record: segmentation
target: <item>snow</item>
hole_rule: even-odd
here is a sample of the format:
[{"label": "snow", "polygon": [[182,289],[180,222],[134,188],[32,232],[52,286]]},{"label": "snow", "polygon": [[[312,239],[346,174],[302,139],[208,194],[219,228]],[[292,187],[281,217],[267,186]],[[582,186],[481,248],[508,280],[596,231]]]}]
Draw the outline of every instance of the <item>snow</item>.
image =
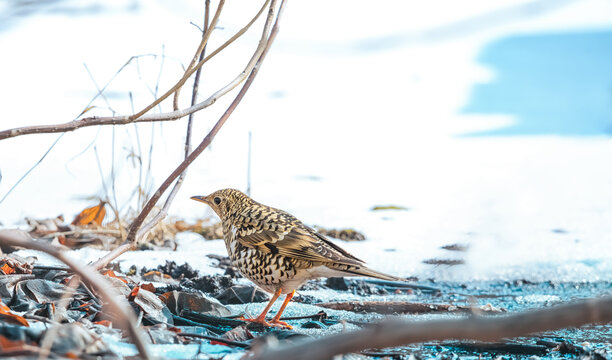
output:
[{"label": "snow", "polygon": [[[279,36],[250,92],[210,147],[192,166],[170,211],[172,215],[190,219],[213,215],[209,208],[188,198],[228,187],[246,189],[248,132],[252,133],[251,195],[258,201],[291,212],[309,225],[355,229],[367,235],[367,241],[339,244],[376,269],[393,275],[456,281],[507,279],[570,281],[612,281],[612,192],[611,141],[606,131],[588,136],[555,132],[498,136],[485,133],[522,124],[518,113],[467,111],[479,86],[493,86],[505,78],[499,67],[481,60],[492,44],[519,36],[606,33],[612,28],[612,2],[593,0],[566,3],[520,18],[514,10],[525,2],[501,1],[390,3],[375,9],[367,2],[289,2]],[[163,65],[159,56],[140,57],[109,85],[106,99],[99,98],[88,115],[104,115],[131,112],[130,91],[137,108],[150,102],[161,69],[159,92],[170,87],[192,55],[200,33],[188,22],[201,23],[201,3],[157,1],[126,5],[122,2],[106,2],[93,12],[77,11],[78,16],[49,7],[27,17],[11,17],[0,30],[0,46],[9,56],[2,57],[0,97],[3,106],[1,128],[70,121],[86,107],[99,85],[103,86],[132,55],[165,53]],[[23,225],[23,218],[64,215],[68,220],[93,202],[86,197],[112,192],[111,163],[114,155],[117,199],[123,211],[135,206],[136,197],[129,198],[138,184],[152,192],[175,167],[182,157],[185,120],[160,124],[139,124],[139,141],[135,140],[135,126],[84,128],[64,135],[42,163],[0,204],[0,221],[6,226]],[[204,241],[191,233],[179,238],[179,249],[128,253],[118,258],[122,268],[162,265],[167,259],[187,263],[204,273],[221,273],[205,254],[226,254],[223,241]],[[0,154],[20,154],[16,157],[0,156],[0,198],[45,152],[58,135],[31,135],[0,141]],[[254,31],[205,67],[202,88],[206,95],[223,85],[240,72],[259,35]],[[257,10],[258,4],[227,3],[217,36],[213,36],[211,48],[228,38]],[[194,141],[198,143],[231,99],[225,97],[195,118]],[[459,31],[462,21],[504,11],[508,12],[493,24],[485,21],[469,31]],[[72,255],[84,263],[97,259],[103,251],[82,248]],[[422,264],[423,259],[462,259],[466,264],[452,267]],[[549,108],[569,105],[538,93],[529,96]],[[392,204],[409,208],[405,211],[371,211],[372,206]],[[469,244],[468,252],[449,252],[439,247],[456,243]],[[153,162],[148,173],[149,134],[153,134]],[[85,5],[78,1],[67,1],[66,7],[83,11]],[[609,116],[609,96],[602,89],[601,101]],[[571,69],[563,75],[571,82],[581,75]],[[585,119],[573,118],[579,128],[593,114],[584,111]],[[562,87],[551,83],[545,90],[554,93]],[[131,154],[141,152],[143,168]],[[105,175],[101,181],[96,156]],[[182,105],[191,91],[183,91]],[[503,101],[512,104],[512,92]]]}]

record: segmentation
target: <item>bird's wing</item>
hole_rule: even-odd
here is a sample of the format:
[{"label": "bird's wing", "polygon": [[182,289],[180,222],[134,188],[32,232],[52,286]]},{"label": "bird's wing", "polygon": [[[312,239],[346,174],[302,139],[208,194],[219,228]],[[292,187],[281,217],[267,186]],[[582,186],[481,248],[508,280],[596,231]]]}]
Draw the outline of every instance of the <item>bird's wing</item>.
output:
[{"label": "bird's wing", "polygon": [[236,238],[239,242],[248,247],[257,248],[262,251],[303,260],[323,263],[332,262],[349,265],[363,265],[363,261],[355,257],[327,239],[322,235],[318,233],[314,230],[301,224],[283,230],[277,229],[276,231],[251,229],[251,231],[237,231]]}]

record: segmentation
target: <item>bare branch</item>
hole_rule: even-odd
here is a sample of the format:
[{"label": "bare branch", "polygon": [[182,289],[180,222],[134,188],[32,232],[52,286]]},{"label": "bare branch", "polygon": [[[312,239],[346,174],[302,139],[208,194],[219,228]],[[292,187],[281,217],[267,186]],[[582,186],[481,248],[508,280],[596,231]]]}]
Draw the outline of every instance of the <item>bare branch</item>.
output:
[{"label": "bare branch", "polygon": [[[266,0],[264,5],[251,21],[222,45],[195,65],[192,69],[186,71],[183,77],[174,86],[158,99],[137,114],[105,117],[89,117],[60,124],[29,126],[0,131],[0,140],[30,134],[65,132],[73,131],[77,129],[90,126],[109,125],[122,125],[139,122],[174,121],[213,105],[220,97],[225,95],[232,90],[244,80],[252,68],[250,62],[240,74],[226,86],[219,90],[203,101],[188,108],[165,113],[142,115],[151,108],[157,105],[184,84],[185,81],[205,63],[232,43],[249,29],[252,24],[258,19],[267,6],[270,0]],[[212,21],[210,28],[214,27]]]},{"label": "bare branch", "polygon": [[209,31],[206,31],[202,40],[195,55],[182,78],[169,90],[163,95],[155,100],[149,105],[137,113],[130,116],[131,121],[140,117],[159,104],[174,92],[179,90],[191,75],[195,69],[189,69],[192,65],[199,56],[199,55],[204,48],[207,42],[219,19],[221,11],[223,8],[225,0],[219,0],[216,12],[211,22],[211,27],[210,25]]},{"label": "bare branch", "polygon": [[[210,4],[210,0],[206,0],[205,5],[205,22],[204,27],[202,31],[202,40],[192,60],[186,69],[186,72],[192,68],[196,62],[201,61],[204,57],[206,45],[211,34],[214,29],[208,26],[208,20]],[[173,110],[178,110],[179,108],[178,101],[180,93],[181,87],[179,87],[174,94],[173,106]],[[201,66],[196,72],[196,79],[194,80],[194,84],[193,89],[197,89],[198,85],[199,75],[201,71]],[[192,98],[191,106],[195,104],[193,97]],[[191,120],[191,114],[190,115],[190,122]]]},{"label": "bare branch", "polygon": [[[175,183],[162,208],[155,216],[155,217],[142,227],[141,232],[144,234],[154,227],[162,220],[166,217],[170,206],[173,200],[181,187],[187,172],[187,168],[185,168]],[[193,113],[189,115],[186,133],[185,146],[185,159],[191,151],[191,133],[193,117]],[[191,106],[196,103],[199,84],[202,68],[200,67],[196,72],[192,92]],[[209,32],[209,25],[208,21],[210,0],[206,0],[205,5],[205,13],[203,39],[202,43],[206,44],[204,40]],[[200,53],[200,61],[205,56],[205,47]],[[190,67],[199,59],[194,58]],[[175,105],[177,100],[175,96]]]},{"label": "bare branch", "polygon": [[142,358],[149,359],[151,358],[146,342],[141,333],[136,326],[136,318],[128,303],[115,292],[112,287],[97,271],[90,267],[80,264],[69,258],[60,250],[56,247],[46,243],[24,238],[19,238],[11,235],[6,232],[0,232],[0,243],[5,245],[18,246],[44,252],[53,256],[67,265],[86,283],[96,289],[96,290],[108,305],[112,312],[119,314],[115,321],[118,327],[126,331],[136,346]]},{"label": "bare branch", "polygon": [[334,355],[360,351],[369,348],[384,348],[435,340],[458,339],[467,339],[485,341],[493,341],[503,338],[521,336],[536,332],[579,326],[594,323],[612,323],[612,297],[598,298],[541,310],[537,310],[505,316],[489,317],[475,317],[457,320],[415,321],[407,321],[399,319],[391,319],[357,331],[338,334],[276,349],[265,348],[252,359],[281,360],[289,358],[296,360],[331,359]]},{"label": "bare branch", "polygon": [[[139,215],[132,223],[126,240],[123,244],[95,262],[93,265],[96,269],[101,269],[117,257],[125,252],[136,248],[137,242],[145,233],[140,227],[161,196],[177,177],[208,147],[221,128],[240,102],[250,87],[270,47],[278,32],[280,20],[285,1],[282,1],[273,27],[271,31],[269,31],[274,15],[277,0],[273,0],[270,6],[268,15],[260,43],[254,57],[256,60],[253,64],[248,78],[236,97],[225,112],[198,146],[167,178],[149,200]],[[265,35],[269,32],[269,36]]]}]

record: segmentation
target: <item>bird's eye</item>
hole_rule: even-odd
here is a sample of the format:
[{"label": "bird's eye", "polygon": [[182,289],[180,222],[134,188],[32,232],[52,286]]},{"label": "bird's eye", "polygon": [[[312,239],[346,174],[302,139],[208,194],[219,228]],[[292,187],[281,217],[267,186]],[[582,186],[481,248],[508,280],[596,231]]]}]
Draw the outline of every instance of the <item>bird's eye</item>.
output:
[{"label": "bird's eye", "polygon": [[213,200],[216,205],[219,205],[221,203],[221,199],[219,197],[215,197]]}]

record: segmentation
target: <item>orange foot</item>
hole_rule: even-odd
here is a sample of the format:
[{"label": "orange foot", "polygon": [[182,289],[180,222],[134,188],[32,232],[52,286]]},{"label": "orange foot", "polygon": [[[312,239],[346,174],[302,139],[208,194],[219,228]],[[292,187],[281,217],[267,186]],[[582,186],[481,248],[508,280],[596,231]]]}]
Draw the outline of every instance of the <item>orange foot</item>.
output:
[{"label": "orange foot", "polygon": [[290,330],[294,328],[286,322],[275,319],[273,319],[269,322],[266,321],[264,317],[259,317],[259,316],[255,318],[247,318],[241,317],[240,319],[244,321],[261,324],[262,325],[268,327],[274,327],[285,328]]}]

